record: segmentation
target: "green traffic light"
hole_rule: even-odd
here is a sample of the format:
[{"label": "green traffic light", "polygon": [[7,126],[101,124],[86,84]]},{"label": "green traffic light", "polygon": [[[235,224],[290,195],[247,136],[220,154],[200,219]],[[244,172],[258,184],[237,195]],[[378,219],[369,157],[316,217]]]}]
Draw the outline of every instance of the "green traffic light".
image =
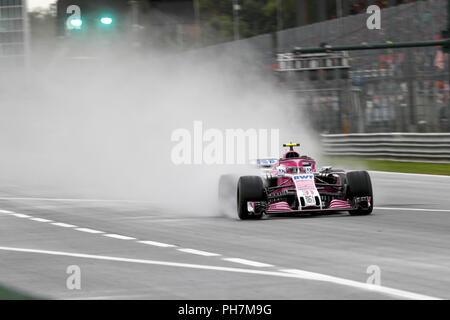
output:
[{"label": "green traffic light", "polygon": [[112,18],[108,17],[102,17],[100,20],[101,23],[105,25],[108,25],[112,24],[112,20],[113,22]]},{"label": "green traffic light", "polygon": [[74,19],[73,18],[70,22],[70,23],[72,26],[72,27],[76,28],[80,28],[82,25],[82,20],[78,18]]}]

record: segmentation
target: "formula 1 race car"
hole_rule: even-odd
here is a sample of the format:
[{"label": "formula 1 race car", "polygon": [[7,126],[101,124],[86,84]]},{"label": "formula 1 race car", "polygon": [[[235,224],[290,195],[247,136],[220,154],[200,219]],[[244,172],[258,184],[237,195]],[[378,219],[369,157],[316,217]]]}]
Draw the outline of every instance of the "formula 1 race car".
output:
[{"label": "formula 1 race car", "polygon": [[367,171],[347,171],[325,167],[316,172],[316,161],[307,156],[301,155],[293,149],[300,144],[284,144],[283,147],[290,147],[284,156],[278,160],[273,159],[257,160],[258,167],[262,170],[262,174],[258,176],[247,176],[221,175],[219,182],[219,201],[222,210],[224,206],[236,206],[237,212],[240,219],[259,219],[265,214],[296,214],[338,211],[347,211],[352,215],[369,215],[373,209],[373,194],[370,176]]}]

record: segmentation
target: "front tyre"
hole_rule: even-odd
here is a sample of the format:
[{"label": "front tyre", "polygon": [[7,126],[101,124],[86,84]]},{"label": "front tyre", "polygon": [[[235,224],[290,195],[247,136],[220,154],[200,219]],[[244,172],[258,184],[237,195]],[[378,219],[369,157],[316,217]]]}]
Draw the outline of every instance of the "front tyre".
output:
[{"label": "front tyre", "polygon": [[367,171],[354,171],[346,173],[347,185],[347,198],[352,199],[356,197],[370,197],[371,201],[367,205],[365,208],[361,207],[356,210],[349,211],[350,215],[368,215],[372,213],[373,209],[373,194],[371,180],[369,175]]},{"label": "front tyre", "polygon": [[257,202],[264,201],[265,197],[264,184],[262,178],[258,176],[241,176],[238,182],[237,191],[237,210],[238,216],[241,220],[252,219],[260,219],[262,216],[262,212],[255,212],[253,213],[248,211],[248,201]]}]

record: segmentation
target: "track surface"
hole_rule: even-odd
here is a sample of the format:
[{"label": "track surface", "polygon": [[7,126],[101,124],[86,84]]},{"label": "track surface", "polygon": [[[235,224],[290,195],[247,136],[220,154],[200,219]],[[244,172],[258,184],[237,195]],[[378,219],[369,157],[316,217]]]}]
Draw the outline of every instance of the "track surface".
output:
[{"label": "track surface", "polygon": [[[43,196],[36,193],[23,194],[10,186],[0,186],[0,283],[23,290],[39,297],[65,299],[346,299],[369,299],[450,298],[450,177],[371,172],[376,208],[371,216],[353,217],[346,213],[311,217],[271,217],[258,221],[242,221],[220,217],[213,212],[205,217],[171,214],[144,202],[140,203],[113,201],[86,201],[82,199],[50,199],[30,199]],[[68,290],[66,286],[67,268],[70,264],[81,267],[81,290]],[[379,267],[381,274],[381,286],[374,289],[365,284],[368,277],[367,268],[373,265]],[[55,225],[51,223],[62,223],[71,225]],[[103,233],[93,233],[92,229]]]}]

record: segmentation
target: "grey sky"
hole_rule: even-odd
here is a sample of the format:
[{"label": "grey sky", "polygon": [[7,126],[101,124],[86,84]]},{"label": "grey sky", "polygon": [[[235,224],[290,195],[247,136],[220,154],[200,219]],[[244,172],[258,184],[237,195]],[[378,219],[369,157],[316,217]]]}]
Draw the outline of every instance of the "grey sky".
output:
[{"label": "grey sky", "polygon": [[56,0],[27,0],[28,10],[33,9],[39,7],[47,7],[52,3],[56,2]]}]

